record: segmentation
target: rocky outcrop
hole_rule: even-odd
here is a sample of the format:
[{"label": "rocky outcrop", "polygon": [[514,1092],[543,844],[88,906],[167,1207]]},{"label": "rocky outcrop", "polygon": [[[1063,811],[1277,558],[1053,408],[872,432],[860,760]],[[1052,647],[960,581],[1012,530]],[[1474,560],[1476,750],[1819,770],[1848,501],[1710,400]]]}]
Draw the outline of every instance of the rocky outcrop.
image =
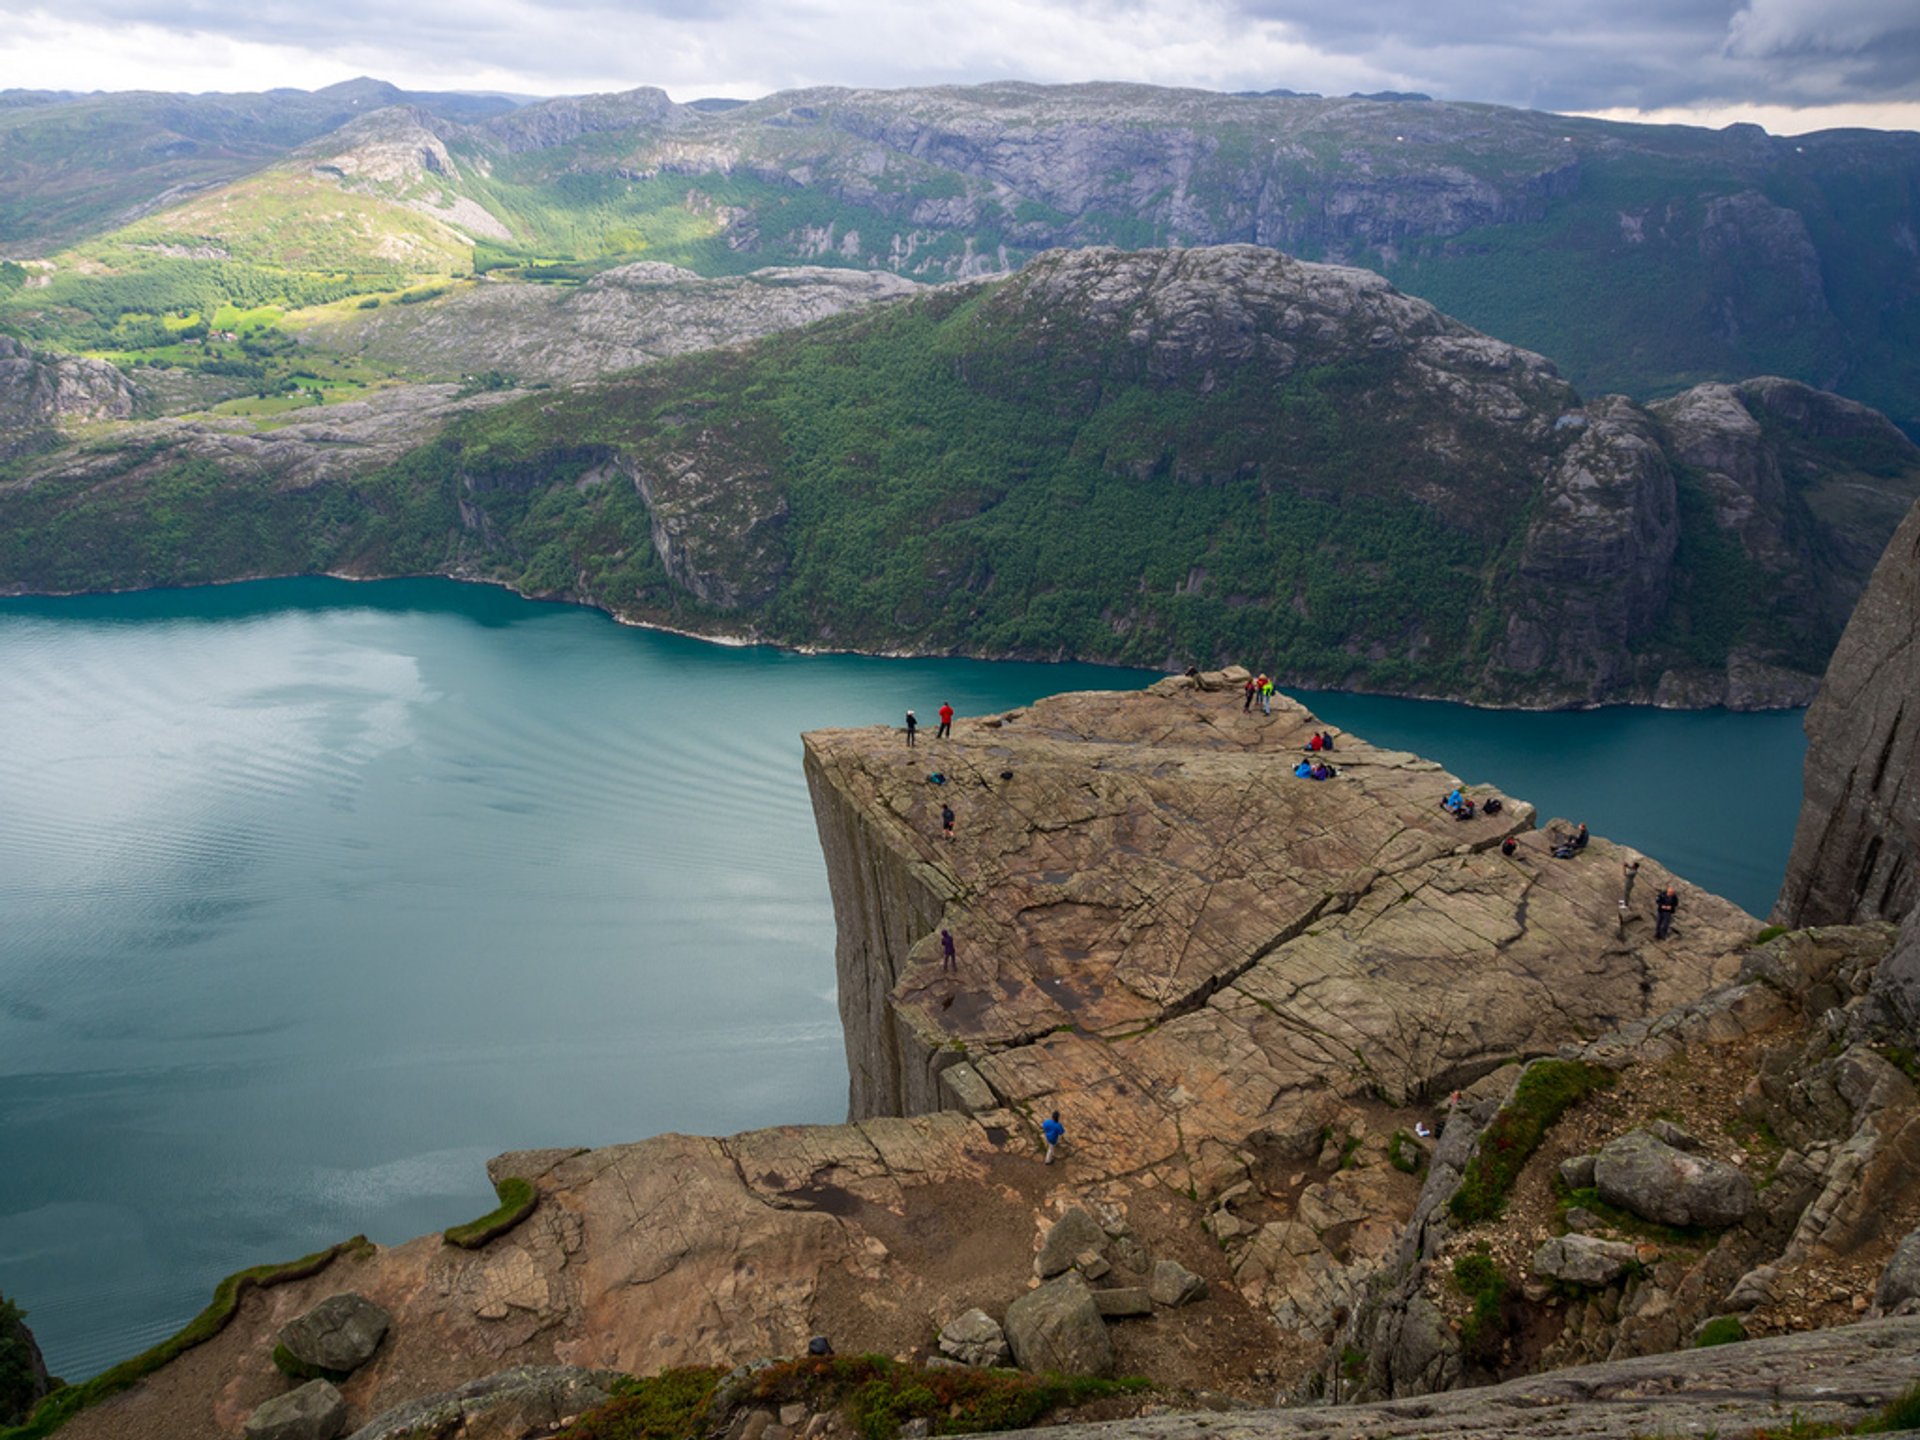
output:
[{"label": "rocky outcrop", "polygon": [[50,1378],[38,1344],[17,1308],[0,1296],[0,1427],[23,1422],[39,1401],[48,1393]]},{"label": "rocky outcrop", "polygon": [[[1190,1150],[1204,1134],[1229,1141],[1286,1097],[1331,1086],[1404,1100],[1451,1089],[1519,1053],[1542,1053],[1584,1025],[1593,1033],[1653,1013],[1730,976],[1752,920],[1705,895],[1680,949],[1656,951],[1644,914],[1619,933],[1616,851],[1601,844],[1573,863],[1552,861],[1523,801],[1511,801],[1500,819],[1458,823],[1437,803],[1458,781],[1425,760],[1340,737],[1335,781],[1296,781],[1290,765],[1319,721],[1288,701],[1269,717],[1243,715],[1238,694],[1201,692],[1175,680],[1150,693],[1059,696],[1017,713],[957,724],[954,742],[910,752],[891,730],[828,732],[807,737],[806,767],[836,906],[840,986],[855,1115],[925,1111],[947,1104],[939,1072],[964,1059],[1002,1102],[1041,1112],[1102,1076],[1112,1093],[1096,1116],[1066,1115],[1078,1154],[1172,1152],[1176,1129]],[[942,973],[936,935],[945,926],[959,941],[958,974]],[[941,805],[957,810],[959,841],[939,839]],[[1497,854],[1501,837],[1519,831],[1517,858]]]},{"label": "rocky outcrop", "polygon": [[614,1372],[565,1366],[521,1366],[496,1373],[443,1394],[425,1397],[385,1412],[353,1431],[348,1440],[439,1440],[443,1437],[518,1436],[545,1434],[606,1400],[617,1376]]},{"label": "rocky outcrop", "polygon": [[0,333],[0,460],[49,446],[56,439],[47,433],[68,425],[129,418],[134,412],[138,392],[125,374],[105,361],[36,351],[10,336]]},{"label": "rocky outcrop", "polygon": [[1793,925],[1830,924],[1866,919],[1898,920],[1913,911],[1920,892],[1920,505],[1911,510],[1889,544],[1840,641],[1805,723],[1809,740],[1801,815],[1775,917]]},{"label": "rocky outcrop", "polygon": [[603,272],[579,287],[494,283],[460,287],[430,305],[387,305],[371,310],[353,310],[307,332],[309,343],[327,350],[354,354],[412,373],[460,375],[497,371],[521,381],[583,381],[680,354],[734,344],[872,304],[899,299],[923,288],[890,272],[801,267],[760,270],[746,276],[709,278],[660,262],[637,262]]},{"label": "rocky outcrop", "polygon": [[1006,1313],[1006,1335],[1014,1357],[1019,1366],[1032,1372],[1071,1375],[1110,1375],[1114,1367],[1114,1351],[1092,1293],[1075,1275],[1049,1281],[1013,1302]]}]

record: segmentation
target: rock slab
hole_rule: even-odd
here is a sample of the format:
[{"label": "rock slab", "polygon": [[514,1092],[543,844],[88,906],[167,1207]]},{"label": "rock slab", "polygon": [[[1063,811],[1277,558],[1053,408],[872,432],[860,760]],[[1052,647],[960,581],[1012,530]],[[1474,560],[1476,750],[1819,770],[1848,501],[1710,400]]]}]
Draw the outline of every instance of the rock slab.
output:
[{"label": "rock slab", "polygon": [[1592,1287],[1605,1286],[1620,1278],[1637,1262],[1637,1251],[1633,1245],[1577,1234],[1550,1238],[1539,1247],[1532,1259],[1533,1272],[1545,1278]]},{"label": "rock slab", "polygon": [[1006,1364],[1010,1356],[1006,1335],[1000,1324],[983,1310],[974,1307],[948,1322],[939,1333],[938,1344],[942,1354],[965,1365],[977,1367],[992,1367]]}]

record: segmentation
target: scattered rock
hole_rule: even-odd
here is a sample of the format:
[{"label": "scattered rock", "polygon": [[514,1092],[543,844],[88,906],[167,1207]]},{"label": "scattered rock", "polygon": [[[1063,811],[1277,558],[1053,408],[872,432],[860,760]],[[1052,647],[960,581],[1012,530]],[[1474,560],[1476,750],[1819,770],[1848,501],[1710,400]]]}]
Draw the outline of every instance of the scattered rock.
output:
[{"label": "scattered rock", "polygon": [[964,1364],[977,1367],[992,1367],[1006,1364],[1011,1356],[1006,1336],[1000,1324],[983,1310],[975,1307],[949,1321],[940,1332],[938,1344],[942,1354]]},{"label": "scattered rock", "polygon": [[1619,1278],[1638,1262],[1636,1247],[1630,1244],[1600,1239],[1585,1235],[1573,1234],[1550,1238],[1538,1248],[1532,1259],[1532,1272],[1546,1278],[1592,1287],[1608,1285]]},{"label": "scattered rock", "polygon": [[1035,1274],[1043,1279],[1050,1279],[1073,1267],[1081,1255],[1090,1251],[1104,1256],[1107,1237],[1098,1222],[1082,1207],[1069,1208],[1047,1231],[1034,1264]]},{"label": "scattered rock", "polygon": [[246,1440],[336,1440],[346,1428],[348,1413],[346,1402],[337,1389],[327,1380],[313,1380],[288,1393],[266,1401],[251,1414],[244,1424]]},{"label": "scattered rock", "polygon": [[1595,1178],[1600,1197],[1646,1219],[1669,1225],[1721,1228],[1738,1223],[1752,1210],[1755,1193],[1752,1181],[1739,1170],[1707,1156],[1684,1153],[1644,1130],[1636,1130],[1607,1143],[1596,1157]]},{"label": "scattered rock", "polygon": [[1148,1288],[1154,1303],[1171,1308],[1206,1298],[1208,1291],[1206,1281],[1176,1261],[1164,1258],[1154,1265]]},{"label": "scattered rock", "polygon": [[1594,1212],[1582,1206],[1574,1206],[1567,1209],[1564,1216],[1565,1222],[1571,1231],[1582,1233],[1589,1232],[1597,1228],[1601,1222]]},{"label": "scattered rock", "polygon": [[355,1293],[334,1294],[281,1329],[277,1340],[301,1367],[335,1377],[344,1377],[367,1362],[376,1352],[392,1321],[387,1310]]},{"label": "scattered rock", "polygon": [[1004,1328],[1015,1360],[1023,1369],[1037,1373],[1055,1372],[1068,1375],[1106,1375],[1112,1372],[1115,1359],[1111,1342],[1090,1290],[1075,1277],[1051,1281],[1019,1298],[1009,1307]]}]

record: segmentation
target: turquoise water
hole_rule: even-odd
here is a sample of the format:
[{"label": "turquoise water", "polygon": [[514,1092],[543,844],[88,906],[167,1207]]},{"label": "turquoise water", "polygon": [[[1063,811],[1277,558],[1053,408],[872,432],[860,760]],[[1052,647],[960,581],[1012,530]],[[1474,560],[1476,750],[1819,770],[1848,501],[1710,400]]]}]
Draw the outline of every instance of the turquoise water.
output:
[{"label": "turquoise water", "polygon": [[[26,1307],[55,1372],[78,1379],[173,1332],[233,1268],[303,1253],[356,1232],[395,1242],[491,1208],[483,1161],[506,1149],[843,1118],[846,1077],[833,990],[831,911],[800,764],[801,730],[896,720],[903,708],[994,711],[1063,689],[1141,685],[1150,676],[1099,667],[798,656],[623,629],[598,614],[447,583],[301,580],[117,597],[0,602],[0,1290]],[[1313,696],[1330,723],[1426,753],[1639,845],[1759,911],[1778,886],[1798,802],[1798,715],[1494,714],[1454,706]]]}]

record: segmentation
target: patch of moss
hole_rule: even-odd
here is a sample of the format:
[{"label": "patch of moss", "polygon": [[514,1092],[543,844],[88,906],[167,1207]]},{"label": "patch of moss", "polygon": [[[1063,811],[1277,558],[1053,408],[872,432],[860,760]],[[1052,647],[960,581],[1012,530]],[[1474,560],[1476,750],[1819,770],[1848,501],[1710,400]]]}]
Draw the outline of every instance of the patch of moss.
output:
[{"label": "patch of moss", "polygon": [[1787,933],[1788,926],[1774,924],[1764,927],[1756,935],[1752,943],[1756,946],[1765,944],[1783,934]]},{"label": "patch of moss", "polygon": [[1709,1321],[1700,1331],[1696,1340],[1696,1348],[1705,1348],[1744,1341],[1748,1338],[1744,1325],[1736,1316],[1719,1316]]},{"label": "patch of moss", "polygon": [[1668,1248],[1700,1250],[1712,1246],[1718,1233],[1708,1228],[1671,1226],[1648,1220],[1602,1199],[1594,1186],[1573,1190],[1560,1190],[1559,1199],[1563,1217],[1566,1210],[1576,1206],[1589,1210],[1605,1225],[1621,1233],[1657,1243]]},{"label": "patch of moss", "polygon": [[491,1212],[473,1221],[450,1228],[443,1233],[443,1242],[457,1247],[476,1250],[511,1230],[531,1214],[538,1204],[538,1191],[532,1183],[520,1177],[510,1176],[501,1180],[495,1187],[500,1204]]},{"label": "patch of moss", "polygon": [[341,1254],[364,1254],[365,1236],[357,1237],[291,1262],[251,1267],[224,1278],[215,1290],[212,1302],[171,1338],[79,1385],[64,1386],[45,1397],[22,1425],[0,1430],[0,1440],[44,1440],[80,1411],[126,1389],[180,1355],[220,1333],[233,1316],[241,1298],[249,1289],[264,1288],[316,1275]]},{"label": "patch of moss", "polygon": [[1574,1061],[1540,1060],[1526,1068],[1511,1097],[1491,1121],[1482,1136],[1448,1207],[1455,1219],[1467,1225],[1499,1215],[1514,1182],[1548,1130],[1566,1110],[1593,1091],[1613,1085],[1616,1076],[1604,1068]]}]

